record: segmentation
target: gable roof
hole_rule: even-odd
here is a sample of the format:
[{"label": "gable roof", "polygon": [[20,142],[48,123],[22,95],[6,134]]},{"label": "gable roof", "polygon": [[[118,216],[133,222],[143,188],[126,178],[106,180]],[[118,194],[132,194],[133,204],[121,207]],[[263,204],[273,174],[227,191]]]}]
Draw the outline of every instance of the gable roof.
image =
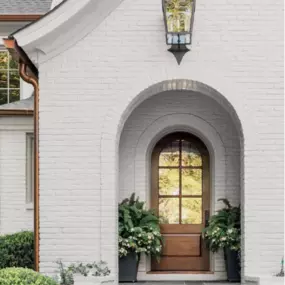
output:
[{"label": "gable roof", "polygon": [[43,14],[47,13],[50,9],[52,0],[0,0],[0,15],[30,15],[34,14],[35,15]]}]

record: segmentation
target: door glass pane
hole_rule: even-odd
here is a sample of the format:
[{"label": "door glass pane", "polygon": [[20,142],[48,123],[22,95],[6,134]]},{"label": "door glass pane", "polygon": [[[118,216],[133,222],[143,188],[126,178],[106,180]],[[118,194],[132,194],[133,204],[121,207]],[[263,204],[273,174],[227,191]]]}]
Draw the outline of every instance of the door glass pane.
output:
[{"label": "door glass pane", "polygon": [[159,194],[162,195],[179,195],[179,170],[178,168],[176,169],[159,169]]},{"label": "door glass pane", "polygon": [[202,169],[182,169],[182,195],[202,195]]},{"label": "door glass pane", "polygon": [[159,210],[160,224],[179,224],[179,198],[160,198],[159,201]]},{"label": "door glass pane", "polygon": [[178,141],[174,141],[164,148],[160,154],[159,159],[159,166],[179,166],[179,141],[177,140]]},{"label": "door glass pane", "polygon": [[191,143],[187,141],[182,141],[182,166],[202,166],[202,159],[199,150]]},{"label": "door glass pane", "polygon": [[182,207],[181,218],[182,224],[201,224],[202,222],[202,199],[200,198],[182,198]]}]

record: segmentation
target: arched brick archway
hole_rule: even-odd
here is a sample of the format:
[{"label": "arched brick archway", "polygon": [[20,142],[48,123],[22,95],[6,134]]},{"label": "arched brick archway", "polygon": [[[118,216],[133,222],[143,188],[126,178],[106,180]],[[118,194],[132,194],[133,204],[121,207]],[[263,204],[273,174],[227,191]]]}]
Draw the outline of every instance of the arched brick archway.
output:
[{"label": "arched brick archway", "polygon": [[[116,225],[112,230],[108,229],[106,225],[112,220],[117,222],[118,185],[118,150],[121,132],[127,119],[136,107],[149,98],[160,93],[170,91],[189,91],[209,97],[218,102],[230,115],[239,134],[241,152],[243,149],[243,133],[241,123],[237,114],[234,108],[228,100],[220,93],[207,85],[200,82],[185,79],[179,80],[168,80],[156,83],[136,94],[132,94],[129,98],[118,100],[117,104],[115,104],[110,108],[108,113],[105,118],[101,139],[100,155],[101,175],[101,189],[100,193],[101,197],[101,230],[100,234],[101,240],[101,257],[109,262],[116,272],[116,260],[110,252],[117,252],[117,230]],[[243,180],[241,176],[241,200],[243,200]],[[113,242],[110,241],[110,236],[112,236]],[[241,168],[243,169],[243,164]]]}]

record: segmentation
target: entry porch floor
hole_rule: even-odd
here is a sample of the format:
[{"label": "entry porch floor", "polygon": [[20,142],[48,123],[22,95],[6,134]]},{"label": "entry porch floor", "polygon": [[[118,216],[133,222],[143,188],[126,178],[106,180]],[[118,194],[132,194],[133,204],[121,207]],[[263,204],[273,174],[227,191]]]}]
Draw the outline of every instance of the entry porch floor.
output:
[{"label": "entry porch floor", "polygon": [[231,283],[224,281],[212,281],[214,282],[204,281],[201,282],[197,281],[176,281],[178,282],[172,281],[163,281],[159,282],[155,281],[140,281],[136,283],[119,283],[122,285],[128,285],[132,284],[143,285],[231,285],[235,284],[239,285],[241,283]]}]

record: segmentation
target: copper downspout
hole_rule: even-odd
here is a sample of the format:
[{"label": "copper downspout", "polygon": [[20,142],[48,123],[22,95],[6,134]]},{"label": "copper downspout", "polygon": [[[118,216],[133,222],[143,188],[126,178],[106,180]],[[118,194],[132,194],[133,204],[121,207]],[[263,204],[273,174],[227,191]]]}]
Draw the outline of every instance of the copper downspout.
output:
[{"label": "copper downspout", "polygon": [[39,88],[38,79],[34,77],[27,74],[27,66],[20,58],[19,67],[19,72],[22,79],[26,82],[33,85],[34,89],[34,255],[35,271],[39,271],[39,142],[39,135],[38,137],[39,125],[38,121],[39,117],[38,107],[39,93]]},{"label": "copper downspout", "polygon": [[[7,39],[3,39],[4,45],[9,51],[13,58],[19,62],[19,73],[22,79],[26,82],[33,85],[34,89],[34,111],[29,113],[34,115],[34,179],[34,267],[35,271],[39,271],[39,126],[38,122],[39,116],[38,108],[39,94],[38,70],[22,48],[18,45],[16,40],[11,36]],[[14,114],[12,109],[11,112],[3,111],[3,115],[7,115],[9,113]],[[17,114],[22,114],[22,109],[21,111],[17,110]],[[27,68],[29,68],[30,74],[27,73]]]}]

